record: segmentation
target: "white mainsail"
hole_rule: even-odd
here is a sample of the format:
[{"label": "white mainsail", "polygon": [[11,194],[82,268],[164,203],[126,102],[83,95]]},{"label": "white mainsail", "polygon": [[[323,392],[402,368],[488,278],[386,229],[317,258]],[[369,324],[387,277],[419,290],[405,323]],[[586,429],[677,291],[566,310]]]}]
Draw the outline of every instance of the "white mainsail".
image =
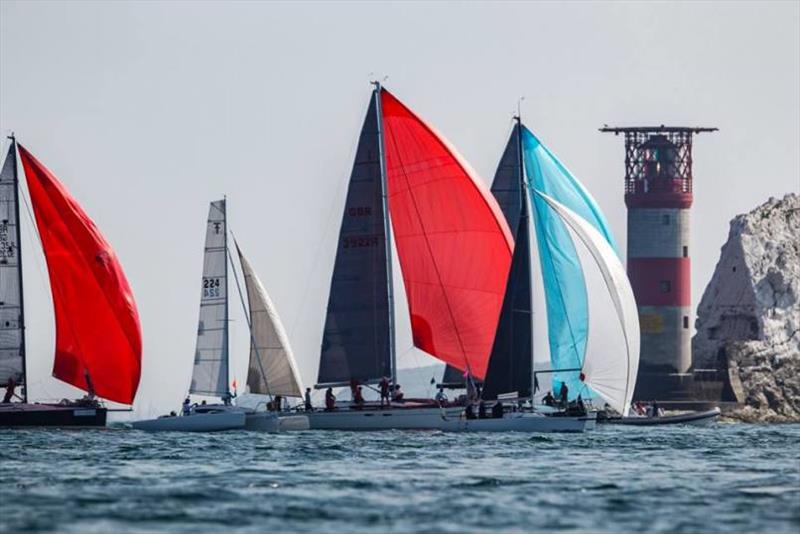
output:
[{"label": "white mainsail", "polygon": [[228,317],[227,250],[226,203],[224,199],[210,203],[205,246],[197,342],[190,393],[212,396],[228,395]]},{"label": "white mainsail", "polygon": [[289,397],[302,397],[303,388],[287,335],[273,303],[249,262],[242,253],[237,243],[237,250],[241,265],[248,297],[251,334],[251,346],[247,379],[250,393],[288,396]]},{"label": "white mainsail", "polygon": [[624,268],[613,249],[605,238],[590,224],[570,209],[547,195],[536,191],[583,242],[599,267],[615,307],[625,341],[626,347],[625,353],[587,351],[582,369],[584,381],[605,400],[613,408],[624,415],[628,414],[638,371],[640,345],[640,330],[637,307],[632,289]]}]

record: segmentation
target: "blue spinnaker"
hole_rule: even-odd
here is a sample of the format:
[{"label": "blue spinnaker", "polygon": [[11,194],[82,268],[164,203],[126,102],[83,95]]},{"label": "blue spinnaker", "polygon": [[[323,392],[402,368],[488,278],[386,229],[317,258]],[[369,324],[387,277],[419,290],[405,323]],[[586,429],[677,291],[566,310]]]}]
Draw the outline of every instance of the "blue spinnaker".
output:
[{"label": "blue spinnaker", "polygon": [[[551,364],[553,369],[577,369],[582,367],[587,342],[589,323],[587,290],[579,256],[569,232],[560,218],[545,201],[533,192],[537,190],[556,200],[582,217],[596,228],[616,251],[618,250],[604,215],[590,194],[568,170],[527,128],[522,127],[522,140],[525,164],[534,212],[534,223],[546,299]],[[553,392],[558,395],[562,382],[568,384],[569,398],[573,399],[580,394],[585,398],[596,396],[580,379],[578,371],[554,373],[552,382]]]}]

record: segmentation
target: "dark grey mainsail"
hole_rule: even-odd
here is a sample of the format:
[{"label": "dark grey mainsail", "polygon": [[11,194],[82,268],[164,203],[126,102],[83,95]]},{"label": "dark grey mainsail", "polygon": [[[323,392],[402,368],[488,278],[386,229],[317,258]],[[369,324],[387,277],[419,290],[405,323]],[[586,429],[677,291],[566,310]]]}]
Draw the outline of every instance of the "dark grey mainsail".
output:
[{"label": "dark grey mainsail", "polygon": [[197,343],[190,392],[196,394],[221,397],[229,393],[228,374],[228,301],[226,200],[219,200],[210,203],[205,244]]},{"label": "dark grey mainsail", "polygon": [[519,132],[520,126],[517,122],[505,150],[493,182],[492,190],[502,209],[510,228],[515,231],[515,246],[505,294],[483,390],[483,399],[493,399],[502,394],[516,392],[521,398],[531,395],[532,367],[532,321],[530,243],[528,211],[524,181]]},{"label": "dark grey mainsail", "polygon": [[25,384],[25,364],[24,321],[22,283],[22,267],[20,251],[19,199],[16,153],[16,145],[13,137],[0,174],[0,387],[5,386],[11,378],[19,385]]},{"label": "dark grey mainsail", "polygon": [[373,95],[362,128],[351,175],[340,230],[323,335],[317,387],[348,384],[352,379],[362,383],[374,382],[391,375],[390,294],[387,269],[387,247],[383,198],[377,98],[380,94],[376,91]]}]

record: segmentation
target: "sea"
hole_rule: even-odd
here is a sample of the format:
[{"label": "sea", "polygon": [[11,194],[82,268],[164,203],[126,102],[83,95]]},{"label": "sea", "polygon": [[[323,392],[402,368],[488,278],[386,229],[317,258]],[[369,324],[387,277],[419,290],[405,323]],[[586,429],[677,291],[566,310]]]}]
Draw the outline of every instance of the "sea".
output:
[{"label": "sea", "polygon": [[275,435],[242,431],[211,434],[151,434],[119,428],[88,430],[0,430],[0,532],[134,533],[139,532],[298,532],[302,533],[475,532],[704,532],[737,532],[800,533],[800,425],[757,425],[720,423],[713,426],[644,428],[606,427],[580,435],[480,434],[398,431],[367,433],[341,432],[304,432]]}]

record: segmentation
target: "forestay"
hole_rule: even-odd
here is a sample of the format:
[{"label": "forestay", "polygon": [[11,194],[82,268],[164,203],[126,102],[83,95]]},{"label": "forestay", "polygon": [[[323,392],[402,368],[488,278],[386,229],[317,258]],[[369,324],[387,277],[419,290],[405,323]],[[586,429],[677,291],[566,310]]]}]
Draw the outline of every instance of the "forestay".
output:
[{"label": "forestay", "polygon": [[236,246],[243,273],[248,299],[251,336],[251,346],[247,378],[247,384],[251,393],[270,395],[279,395],[291,397],[301,397],[303,390],[288,338],[274,305],[257,275],[237,244]]},{"label": "forestay", "polygon": [[226,200],[211,201],[207,223],[201,291],[200,311],[194,365],[190,393],[212,396],[222,396],[228,393],[228,360],[227,253]]},{"label": "forestay", "polygon": [[624,268],[615,251],[604,236],[582,217],[547,195],[537,192],[536,196],[545,201],[585,244],[599,267],[615,307],[626,345],[624,351],[588,351],[582,365],[582,379],[613,408],[624,415],[628,414],[635,385],[639,362],[640,336],[638,313],[634,295]]},{"label": "forestay", "polygon": [[18,185],[16,166],[16,147],[13,139],[0,174],[0,387],[4,386],[11,377],[19,386],[24,383],[24,338],[22,300],[22,270],[19,241]]}]

